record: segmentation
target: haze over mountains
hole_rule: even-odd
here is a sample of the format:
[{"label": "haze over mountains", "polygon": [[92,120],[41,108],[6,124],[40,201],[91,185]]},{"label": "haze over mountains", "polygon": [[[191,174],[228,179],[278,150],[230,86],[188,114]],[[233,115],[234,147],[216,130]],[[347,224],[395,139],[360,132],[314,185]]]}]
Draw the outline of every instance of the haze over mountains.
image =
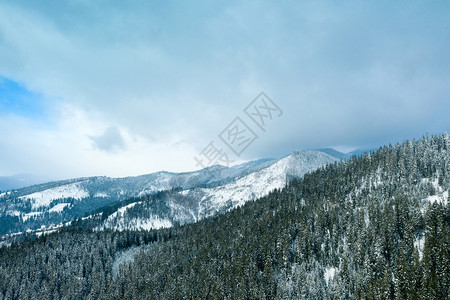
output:
[{"label": "haze over mountains", "polygon": [[[32,174],[23,173],[10,176],[0,176],[0,192],[9,191],[15,189],[19,189],[31,186],[36,185],[47,183],[51,181],[64,181],[62,180],[50,180],[49,178]],[[376,149],[372,148],[364,149],[359,149],[346,153],[341,152],[336,150],[332,148],[319,148],[315,150],[323,152],[341,159],[347,159],[354,155],[360,155],[364,153]],[[262,159],[265,160],[275,160],[273,159]],[[141,176],[146,176],[145,174]],[[140,177],[139,175],[135,177]]]},{"label": "haze over mountains", "polygon": [[0,177],[0,191],[4,191],[21,188],[37,184],[45,183],[51,180],[43,178],[42,177],[30,174],[16,174],[18,175],[8,176],[4,176]]}]

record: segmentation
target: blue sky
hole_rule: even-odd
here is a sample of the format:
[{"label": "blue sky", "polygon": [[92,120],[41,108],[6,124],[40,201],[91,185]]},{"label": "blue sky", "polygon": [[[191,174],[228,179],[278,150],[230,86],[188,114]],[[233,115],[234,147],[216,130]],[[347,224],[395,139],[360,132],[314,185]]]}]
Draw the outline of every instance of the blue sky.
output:
[{"label": "blue sky", "polygon": [[44,97],[41,95],[28,90],[22,85],[16,82],[6,78],[0,78],[0,112],[1,116],[14,115],[19,115],[29,119],[40,120],[46,120],[46,106]]},{"label": "blue sky", "polygon": [[185,171],[197,168],[194,158],[212,141],[226,151],[227,147],[218,136],[237,116],[250,126],[255,126],[243,110],[262,90],[283,110],[283,114],[269,123],[265,131],[252,127],[258,137],[235,161],[241,161],[265,157],[280,157],[298,149],[333,147],[346,150],[369,147],[420,137],[424,134],[449,131],[450,91],[450,20],[450,1],[400,1],[338,1],[224,1],[135,1],[127,3],[120,1],[34,1],[0,1],[0,157],[0,176],[28,173],[57,178],[97,175],[122,176],[141,174],[160,170]]}]

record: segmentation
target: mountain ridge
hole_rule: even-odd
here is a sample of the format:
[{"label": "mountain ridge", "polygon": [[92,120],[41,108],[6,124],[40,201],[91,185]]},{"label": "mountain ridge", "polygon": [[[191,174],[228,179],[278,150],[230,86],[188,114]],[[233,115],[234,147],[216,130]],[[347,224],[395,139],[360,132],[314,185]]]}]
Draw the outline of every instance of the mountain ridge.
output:
[{"label": "mountain ridge", "polygon": [[[151,223],[153,216],[162,227],[166,227],[170,224],[180,224],[191,223],[210,216],[227,211],[268,194],[275,189],[281,189],[292,179],[301,177],[305,174],[326,165],[340,160],[325,153],[312,150],[295,151],[291,154],[280,159],[267,167],[239,178],[226,184],[213,187],[204,187],[177,191],[162,198],[160,205],[166,208],[164,212],[158,212],[162,207],[157,207],[152,203],[140,202],[129,207],[130,213],[126,207],[119,213],[108,217],[104,224],[98,226],[97,229],[120,230],[157,229],[159,227],[136,227],[135,224]],[[162,214],[166,218],[161,218]]]},{"label": "mountain ridge", "polygon": [[[226,167],[218,165],[195,171],[178,173],[163,171],[131,177],[113,178],[102,176],[76,178],[36,185],[0,194],[0,234],[24,231],[69,221],[89,215],[94,211],[102,207],[106,207],[134,197],[141,197],[154,194],[159,191],[170,190],[176,188],[187,190],[193,188],[197,190],[184,198],[183,202],[188,201],[195,203],[199,198],[202,206],[200,216],[195,213],[193,218],[185,221],[191,222],[208,215],[207,210],[214,214],[225,209],[225,205],[207,193],[207,192],[224,190],[218,187],[225,186],[229,183],[269,167],[288,157],[314,150],[305,150],[300,152],[296,151],[278,160],[270,159],[261,159],[230,167]],[[282,180],[284,185],[290,179],[303,175],[294,170],[283,170],[288,176]],[[329,158],[315,165],[313,161],[309,171],[324,164],[333,162],[338,159],[329,155]],[[263,195],[254,191],[251,197],[246,194],[245,198],[253,198]],[[234,206],[241,200],[234,199],[230,207]],[[280,178],[275,188],[281,188]],[[325,155],[329,154],[318,151],[314,151]],[[252,182],[257,183],[257,177]],[[209,205],[217,208],[206,207]],[[227,197],[229,194],[221,197]]]}]

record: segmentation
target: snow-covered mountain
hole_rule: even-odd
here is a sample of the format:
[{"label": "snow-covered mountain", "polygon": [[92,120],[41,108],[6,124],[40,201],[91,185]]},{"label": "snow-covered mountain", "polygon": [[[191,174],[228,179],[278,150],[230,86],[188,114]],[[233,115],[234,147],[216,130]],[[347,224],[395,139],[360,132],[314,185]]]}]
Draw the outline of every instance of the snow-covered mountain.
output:
[{"label": "snow-covered mountain", "polygon": [[0,234],[23,231],[27,229],[34,229],[71,220],[88,215],[103,207],[117,203],[131,198],[154,194],[159,191],[170,190],[175,188],[186,189],[197,187],[221,185],[266,167],[275,161],[271,159],[262,159],[227,168],[219,165],[192,172],[178,173],[160,172],[133,177],[118,178],[100,177],[88,177],[59,181],[36,185],[7,192],[0,193]]},{"label": "snow-covered mountain", "polygon": [[[0,194],[0,234],[19,232],[65,222],[100,213],[108,207],[109,215],[104,214],[98,228],[119,229],[145,229],[163,227],[192,222],[227,210],[241,205],[247,201],[266,195],[275,188],[282,188],[292,177],[299,177],[323,165],[337,161],[339,158],[320,151],[308,150],[294,153],[278,160],[262,159],[231,167],[215,166],[192,172],[180,173],[160,172],[134,177],[119,178],[99,177],[80,178],[46,183],[23,188]],[[144,201],[145,197],[154,195],[162,191],[172,191],[151,198],[153,201]],[[118,210],[111,213],[111,207]]]},{"label": "snow-covered mountain", "polygon": [[224,184],[213,187],[192,188],[163,194],[159,196],[129,204],[120,208],[109,216],[102,216],[103,221],[96,229],[104,229],[129,230],[168,227],[173,225],[194,222],[200,219],[217,214],[242,205],[246,202],[265,196],[275,189],[280,189],[292,178],[300,177],[322,166],[338,161],[339,159],[319,151],[308,150],[293,153],[258,170]]}]

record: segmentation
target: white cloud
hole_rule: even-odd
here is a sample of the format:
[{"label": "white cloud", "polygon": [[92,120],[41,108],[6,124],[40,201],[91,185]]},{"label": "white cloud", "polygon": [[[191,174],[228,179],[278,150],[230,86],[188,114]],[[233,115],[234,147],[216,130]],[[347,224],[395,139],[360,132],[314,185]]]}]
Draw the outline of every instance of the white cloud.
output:
[{"label": "white cloud", "polygon": [[[111,151],[102,151],[92,146],[91,136],[103,135],[115,127],[110,127],[102,121],[96,121],[84,111],[76,108],[64,105],[61,109],[61,118],[55,120],[51,127],[36,128],[36,124],[29,120],[13,116],[0,119],[0,137],[2,145],[0,149],[0,156],[9,158],[1,160],[0,171],[7,175],[22,172],[44,175],[50,174],[55,178],[65,178],[96,175],[104,175],[117,177],[143,174],[161,170],[178,171],[186,171],[191,170],[196,166],[193,157],[196,153],[192,147],[182,142],[180,138],[174,138],[151,144],[146,138],[122,128],[116,130],[121,133],[122,142],[127,147],[119,152]],[[106,140],[106,148],[110,146]]]},{"label": "white cloud", "polygon": [[96,2],[46,3],[14,1],[0,4],[0,75],[24,84],[31,91],[41,93],[53,108],[50,125],[37,127],[36,122],[13,116],[0,120],[0,153],[7,159],[0,162],[0,173],[57,173],[63,176],[107,175],[122,176],[162,169],[177,170],[194,169],[193,157],[229,123],[263,89],[286,112],[245,154],[246,158],[282,156],[297,148],[314,148],[332,145],[373,145],[450,129],[446,112],[449,107],[449,63],[446,33],[441,29],[449,26],[445,12],[448,4],[394,4],[386,8],[385,4],[337,5],[325,2],[279,3],[268,2],[184,3],[158,5],[151,1],[135,2],[134,6],[119,2]]}]

